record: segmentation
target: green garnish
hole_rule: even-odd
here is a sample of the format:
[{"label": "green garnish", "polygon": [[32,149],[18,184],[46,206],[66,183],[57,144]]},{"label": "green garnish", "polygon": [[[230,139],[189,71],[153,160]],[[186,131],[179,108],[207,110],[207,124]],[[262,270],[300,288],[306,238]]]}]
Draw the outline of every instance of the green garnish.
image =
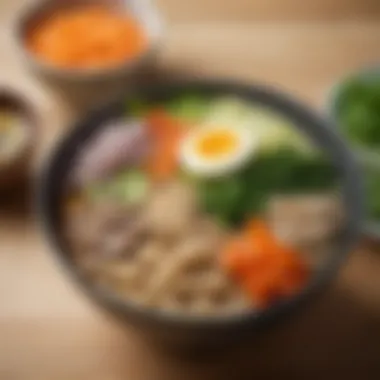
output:
[{"label": "green garnish", "polygon": [[106,199],[120,201],[125,204],[136,204],[143,200],[147,193],[149,184],[145,174],[137,170],[131,170],[122,173],[109,180],[102,181],[101,183],[93,184],[87,189],[91,197],[95,199]]},{"label": "green garnish", "polygon": [[208,110],[209,106],[209,100],[203,96],[195,94],[189,94],[174,99],[170,101],[165,105],[165,109],[172,115],[186,122],[187,121],[196,123],[200,121],[204,116]]},{"label": "green garnish", "polygon": [[126,107],[126,109],[125,107],[126,112],[129,117],[139,117],[144,116],[144,115],[149,109],[149,104],[142,100],[137,98],[134,99],[127,102]]},{"label": "green garnish", "polygon": [[[372,78],[359,78],[349,81],[343,88],[337,102],[337,111],[338,121],[343,131],[352,144],[358,148],[370,150],[376,152],[380,147],[380,76]],[[380,219],[380,176],[379,172],[367,167],[365,170],[365,182],[367,193],[367,199],[370,217],[376,219]]]},{"label": "green garnish", "polygon": [[282,193],[293,193],[323,191],[334,187],[337,181],[335,168],[323,157],[315,155],[311,156],[289,148],[279,148],[261,156],[257,157],[245,168],[241,172],[229,177],[216,180],[207,180],[198,182],[198,191],[203,208],[225,224],[234,226],[242,222],[247,214],[254,214],[260,212],[271,195]]},{"label": "green garnish", "polygon": [[380,148],[380,77],[373,79],[356,79],[351,81],[344,86],[338,100],[337,105],[338,120],[347,136],[353,143],[369,148],[374,149]]}]

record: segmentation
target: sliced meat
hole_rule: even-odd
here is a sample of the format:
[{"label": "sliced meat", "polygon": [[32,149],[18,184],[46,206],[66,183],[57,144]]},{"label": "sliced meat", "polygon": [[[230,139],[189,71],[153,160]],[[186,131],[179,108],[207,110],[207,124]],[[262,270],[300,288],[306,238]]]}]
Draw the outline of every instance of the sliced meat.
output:
[{"label": "sliced meat", "polygon": [[272,199],[269,205],[268,216],[269,221],[277,237],[286,243],[300,247],[329,241],[340,228],[342,221],[342,212],[340,203],[338,197],[328,194],[312,194],[308,195],[279,196]]},{"label": "sliced meat", "polygon": [[188,281],[189,277],[200,280],[209,274],[213,272],[218,264],[216,258],[221,241],[216,240],[214,237],[200,236],[195,234],[185,237],[179,241],[172,249],[171,253],[162,261],[162,268],[153,275],[150,285],[150,299],[155,302],[162,297],[165,293],[173,291],[184,282]]},{"label": "sliced meat", "polygon": [[160,186],[154,191],[144,207],[142,213],[143,220],[148,231],[154,235],[164,238],[178,238],[184,235],[191,230],[197,210],[197,203],[193,191],[185,184],[177,182],[171,182]]},{"label": "sliced meat", "polygon": [[87,207],[81,213],[73,214],[68,218],[67,234],[69,239],[75,246],[73,250],[79,254],[95,258],[93,259],[108,259],[122,257],[132,257],[140,241],[143,240],[145,235],[143,226],[138,219],[136,210],[126,206],[124,207],[117,204],[100,202]]},{"label": "sliced meat", "polygon": [[227,231],[224,229],[214,221],[207,217],[203,217],[196,222],[193,227],[193,234],[208,240],[210,244],[215,246],[215,250],[219,249],[221,245],[226,239],[228,236]]}]

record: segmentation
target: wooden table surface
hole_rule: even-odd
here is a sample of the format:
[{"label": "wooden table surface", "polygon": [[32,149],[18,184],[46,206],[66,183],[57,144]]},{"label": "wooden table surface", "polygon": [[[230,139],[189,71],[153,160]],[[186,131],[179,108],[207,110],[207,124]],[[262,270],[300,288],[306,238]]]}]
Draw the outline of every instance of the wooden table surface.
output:
[{"label": "wooden table surface", "polygon": [[[28,203],[15,198],[13,202],[3,198],[0,211],[0,380],[115,380],[250,379],[254,378],[267,379],[278,377],[296,379],[357,379],[368,380],[380,378],[380,253],[374,248],[362,247],[353,254],[328,292],[300,314],[253,343],[250,348],[243,348],[200,362],[190,362],[175,358],[144,343],[130,330],[125,331],[95,310],[83,296],[79,294],[57,266],[39,231]],[[200,75],[225,76],[247,80],[269,82],[293,93],[316,108],[321,107],[329,86],[336,78],[357,67],[380,61],[380,4],[378,0],[322,0],[316,3],[299,0],[236,0],[229,2],[213,0],[197,0],[189,1],[159,0],[170,23],[160,63],[165,70]],[[40,83],[25,71],[14,50],[10,30],[10,22],[24,0],[1,0],[0,5],[0,80],[28,94],[39,111],[41,119],[41,143],[35,160],[43,159],[47,150],[69,123],[83,111],[70,99]]]}]

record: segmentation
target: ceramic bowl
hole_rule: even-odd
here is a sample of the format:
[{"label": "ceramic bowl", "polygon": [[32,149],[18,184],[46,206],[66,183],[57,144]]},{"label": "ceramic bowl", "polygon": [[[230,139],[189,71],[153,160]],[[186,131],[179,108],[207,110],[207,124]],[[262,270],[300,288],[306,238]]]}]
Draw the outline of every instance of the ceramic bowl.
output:
[{"label": "ceramic bowl", "polygon": [[[347,83],[355,79],[361,79],[366,81],[370,81],[374,78],[380,78],[380,65],[374,65],[369,67],[363,68],[351,73],[345,75],[334,84],[332,86],[327,97],[325,104],[325,112],[328,118],[332,121],[331,125],[338,127],[340,132],[344,137],[344,125],[340,125],[337,113],[337,105]],[[380,173],[380,152],[357,146],[352,146],[358,160],[362,166],[364,171],[369,170],[375,171]],[[365,230],[367,236],[380,242],[380,220],[369,220],[366,225]]]},{"label": "ceramic bowl", "polygon": [[[15,30],[16,44],[27,66],[40,76],[51,81],[55,84],[72,85],[85,85],[112,82],[116,83],[121,80],[133,77],[155,64],[161,41],[163,30],[163,22],[157,9],[150,0],[41,0],[33,3],[23,9],[16,21],[15,26]],[[142,25],[148,37],[149,44],[145,52],[140,56],[109,68],[74,70],[61,68],[48,64],[29,51],[25,44],[25,39],[27,31],[42,18],[49,17],[49,14],[60,9],[88,3],[103,5],[117,9],[121,12],[126,11],[134,16]]]},{"label": "ceramic bowl", "polygon": [[[290,315],[300,306],[309,301],[327,285],[334,276],[346,257],[352,250],[360,232],[362,213],[362,194],[360,173],[350,151],[328,123],[302,104],[277,91],[262,86],[220,81],[204,80],[151,85],[120,99],[90,114],[78,124],[58,146],[48,162],[40,182],[39,197],[39,213],[44,231],[60,261],[82,290],[93,300],[122,321],[133,325],[148,335],[179,347],[216,347],[227,346],[234,339],[253,339],[250,334],[258,331],[273,322],[283,320],[286,315]],[[125,114],[125,105],[127,100],[142,99],[154,102],[167,100],[183,93],[199,93],[207,96],[222,95],[236,96],[249,102],[263,105],[285,116],[298,128],[305,133],[330,156],[340,175],[342,187],[342,197],[347,215],[335,250],[324,263],[301,293],[262,311],[254,310],[230,316],[204,317],[195,317],[149,309],[130,303],[91,284],[76,266],[71,257],[70,251],[60,231],[60,208],[66,182],[71,168],[70,164],[87,140],[101,129],[108,122]]]}]

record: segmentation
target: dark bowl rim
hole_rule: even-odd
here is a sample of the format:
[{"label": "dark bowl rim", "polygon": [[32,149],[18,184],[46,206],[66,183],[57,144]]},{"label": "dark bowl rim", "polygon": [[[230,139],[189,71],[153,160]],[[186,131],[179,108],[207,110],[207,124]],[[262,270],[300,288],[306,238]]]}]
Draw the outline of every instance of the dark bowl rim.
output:
[{"label": "dark bowl rim", "polygon": [[37,184],[37,214],[40,219],[40,225],[49,240],[55,256],[79,286],[95,303],[116,314],[129,317],[131,322],[143,323],[160,327],[202,330],[233,328],[246,328],[276,319],[281,315],[286,314],[318,293],[330,282],[345,259],[351,252],[361,233],[363,214],[363,188],[359,168],[353,155],[326,120],[320,117],[307,106],[286,94],[268,86],[254,83],[248,84],[232,80],[206,79],[178,80],[148,85],[126,94],[123,103],[138,96],[151,97],[165,97],[186,91],[231,94],[271,107],[300,125],[305,121],[305,131],[309,130],[311,137],[317,140],[326,147],[335,158],[342,172],[343,198],[347,207],[347,223],[343,242],[326,265],[300,293],[263,311],[250,311],[217,317],[199,316],[186,316],[181,314],[169,313],[138,306],[99,289],[94,286],[80,274],[59,241],[59,232],[53,227],[52,206],[48,201],[52,196],[52,177],[60,160],[64,158],[65,152],[86,128],[93,131],[100,127],[96,121],[104,117],[109,118],[108,113],[116,104],[120,103],[120,98],[91,113],[66,135],[53,151],[50,158],[45,163],[45,167],[41,172],[41,177]]}]

